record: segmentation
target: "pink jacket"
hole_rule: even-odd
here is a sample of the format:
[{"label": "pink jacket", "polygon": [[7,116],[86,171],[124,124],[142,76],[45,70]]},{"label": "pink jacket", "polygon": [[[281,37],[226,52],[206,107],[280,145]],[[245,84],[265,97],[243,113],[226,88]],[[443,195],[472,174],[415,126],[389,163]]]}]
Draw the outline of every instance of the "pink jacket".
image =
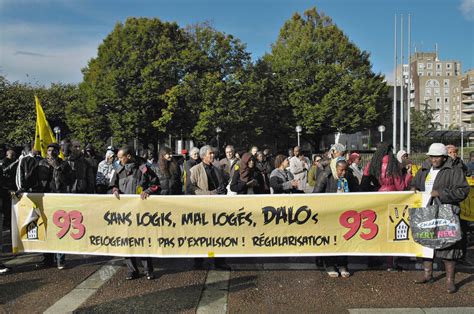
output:
[{"label": "pink jacket", "polygon": [[[379,190],[380,192],[395,191],[403,191],[407,188],[410,183],[412,179],[412,175],[410,174],[402,175],[398,177],[393,176],[386,176],[386,170],[388,165],[389,157],[388,155],[385,155],[382,160],[381,176],[379,179],[380,186]],[[364,169],[364,176],[369,176],[369,171],[370,163],[368,163]]]}]

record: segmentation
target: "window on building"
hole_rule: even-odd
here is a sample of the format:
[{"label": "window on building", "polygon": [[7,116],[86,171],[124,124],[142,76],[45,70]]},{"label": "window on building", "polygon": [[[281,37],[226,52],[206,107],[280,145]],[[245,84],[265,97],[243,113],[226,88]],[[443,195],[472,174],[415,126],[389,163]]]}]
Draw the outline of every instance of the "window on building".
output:
[{"label": "window on building", "polygon": [[449,102],[449,98],[445,98],[444,101],[447,105]]},{"label": "window on building", "polygon": [[450,63],[446,63],[446,69],[448,69],[448,70],[452,68],[452,64]]},{"label": "window on building", "polygon": [[419,69],[424,69],[424,63],[419,63],[418,66]]},{"label": "window on building", "polygon": [[446,76],[451,76],[451,72],[446,72]]},{"label": "window on building", "polygon": [[425,95],[427,96],[431,96],[432,95],[432,91],[431,88],[426,88],[425,91]]},{"label": "window on building", "polygon": [[424,72],[418,72],[418,76],[423,76],[424,74]]},{"label": "window on building", "polygon": [[437,63],[436,66],[436,70],[441,70],[442,68],[442,67],[441,63]]},{"label": "window on building", "polygon": [[441,72],[437,72],[436,75],[437,76],[441,76]]},{"label": "window on building", "polygon": [[432,72],[427,72],[427,76],[432,76]]},{"label": "window on building", "polygon": [[431,63],[427,63],[427,69],[432,69],[433,68],[433,64]]},{"label": "window on building", "polygon": [[449,87],[449,79],[445,79],[444,82],[444,87]]},{"label": "window on building", "polygon": [[440,96],[440,88],[435,88],[434,91],[434,95],[436,96]]},{"label": "window on building", "polygon": [[449,88],[444,88],[444,93],[445,95],[449,95]]}]

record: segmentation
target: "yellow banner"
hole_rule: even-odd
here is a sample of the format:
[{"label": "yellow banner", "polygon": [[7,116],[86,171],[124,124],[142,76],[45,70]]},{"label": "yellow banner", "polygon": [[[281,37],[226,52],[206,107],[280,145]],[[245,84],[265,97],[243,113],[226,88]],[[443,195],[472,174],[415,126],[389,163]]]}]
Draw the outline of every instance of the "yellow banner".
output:
[{"label": "yellow banner", "polygon": [[152,196],[145,200],[136,195],[121,195],[120,201],[111,195],[35,194],[24,194],[20,201],[13,204],[13,246],[15,252],[56,252],[120,256],[184,257],[277,256],[373,255],[432,257],[433,251],[417,244],[412,240],[408,219],[408,207],[421,205],[421,194],[409,192],[383,193],[221,196]]},{"label": "yellow banner", "polygon": [[467,177],[468,184],[471,186],[470,191],[468,196],[464,201],[460,203],[461,212],[460,217],[461,215],[461,219],[469,221],[474,221],[474,181],[471,177]]}]

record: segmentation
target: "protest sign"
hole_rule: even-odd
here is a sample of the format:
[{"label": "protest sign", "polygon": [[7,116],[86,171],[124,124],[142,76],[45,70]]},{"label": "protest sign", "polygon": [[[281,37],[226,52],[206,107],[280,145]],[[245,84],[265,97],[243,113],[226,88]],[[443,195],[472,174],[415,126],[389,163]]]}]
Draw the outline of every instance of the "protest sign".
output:
[{"label": "protest sign", "polygon": [[26,194],[13,205],[13,249],[17,252],[56,252],[121,256],[185,257],[266,256],[380,255],[432,257],[432,251],[415,243],[411,237],[408,222],[408,208],[421,204],[421,196],[412,192],[380,193],[273,195],[201,196],[152,196],[142,201],[138,195],[121,195],[119,200],[112,195],[42,194]]}]

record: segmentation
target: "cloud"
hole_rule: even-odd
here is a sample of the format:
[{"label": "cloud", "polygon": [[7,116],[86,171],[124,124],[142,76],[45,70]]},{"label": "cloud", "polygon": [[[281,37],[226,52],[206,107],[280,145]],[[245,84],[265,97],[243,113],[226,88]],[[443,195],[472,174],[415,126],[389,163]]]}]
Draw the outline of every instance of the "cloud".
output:
[{"label": "cloud", "polygon": [[462,0],[461,5],[460,3],[459,9],[463,15],[467,20],[474,20],[474,0]]},{"label": "cloud", "polygon": [[51,55],[46,55],[39,53],[32,52],[26,51],[17,51],[13,54],[16,55],[23,55],[35,57],[40,57],[44,58],[55,57]]},{"label": "cloud", "polygon": [[10,81],[17,81],[43,85],[48,85],[53,82],[76,83],[82,81],[81,69],[85,67],[90,59],[97,56],[97,48],[102,41],[102,33],[92,26],[78,27],[73,25],[37,24],[23,22],[15,23],[8,23],[2,22],[0,25],[1,33],[0,66],[0,75],[4,76]]}]

